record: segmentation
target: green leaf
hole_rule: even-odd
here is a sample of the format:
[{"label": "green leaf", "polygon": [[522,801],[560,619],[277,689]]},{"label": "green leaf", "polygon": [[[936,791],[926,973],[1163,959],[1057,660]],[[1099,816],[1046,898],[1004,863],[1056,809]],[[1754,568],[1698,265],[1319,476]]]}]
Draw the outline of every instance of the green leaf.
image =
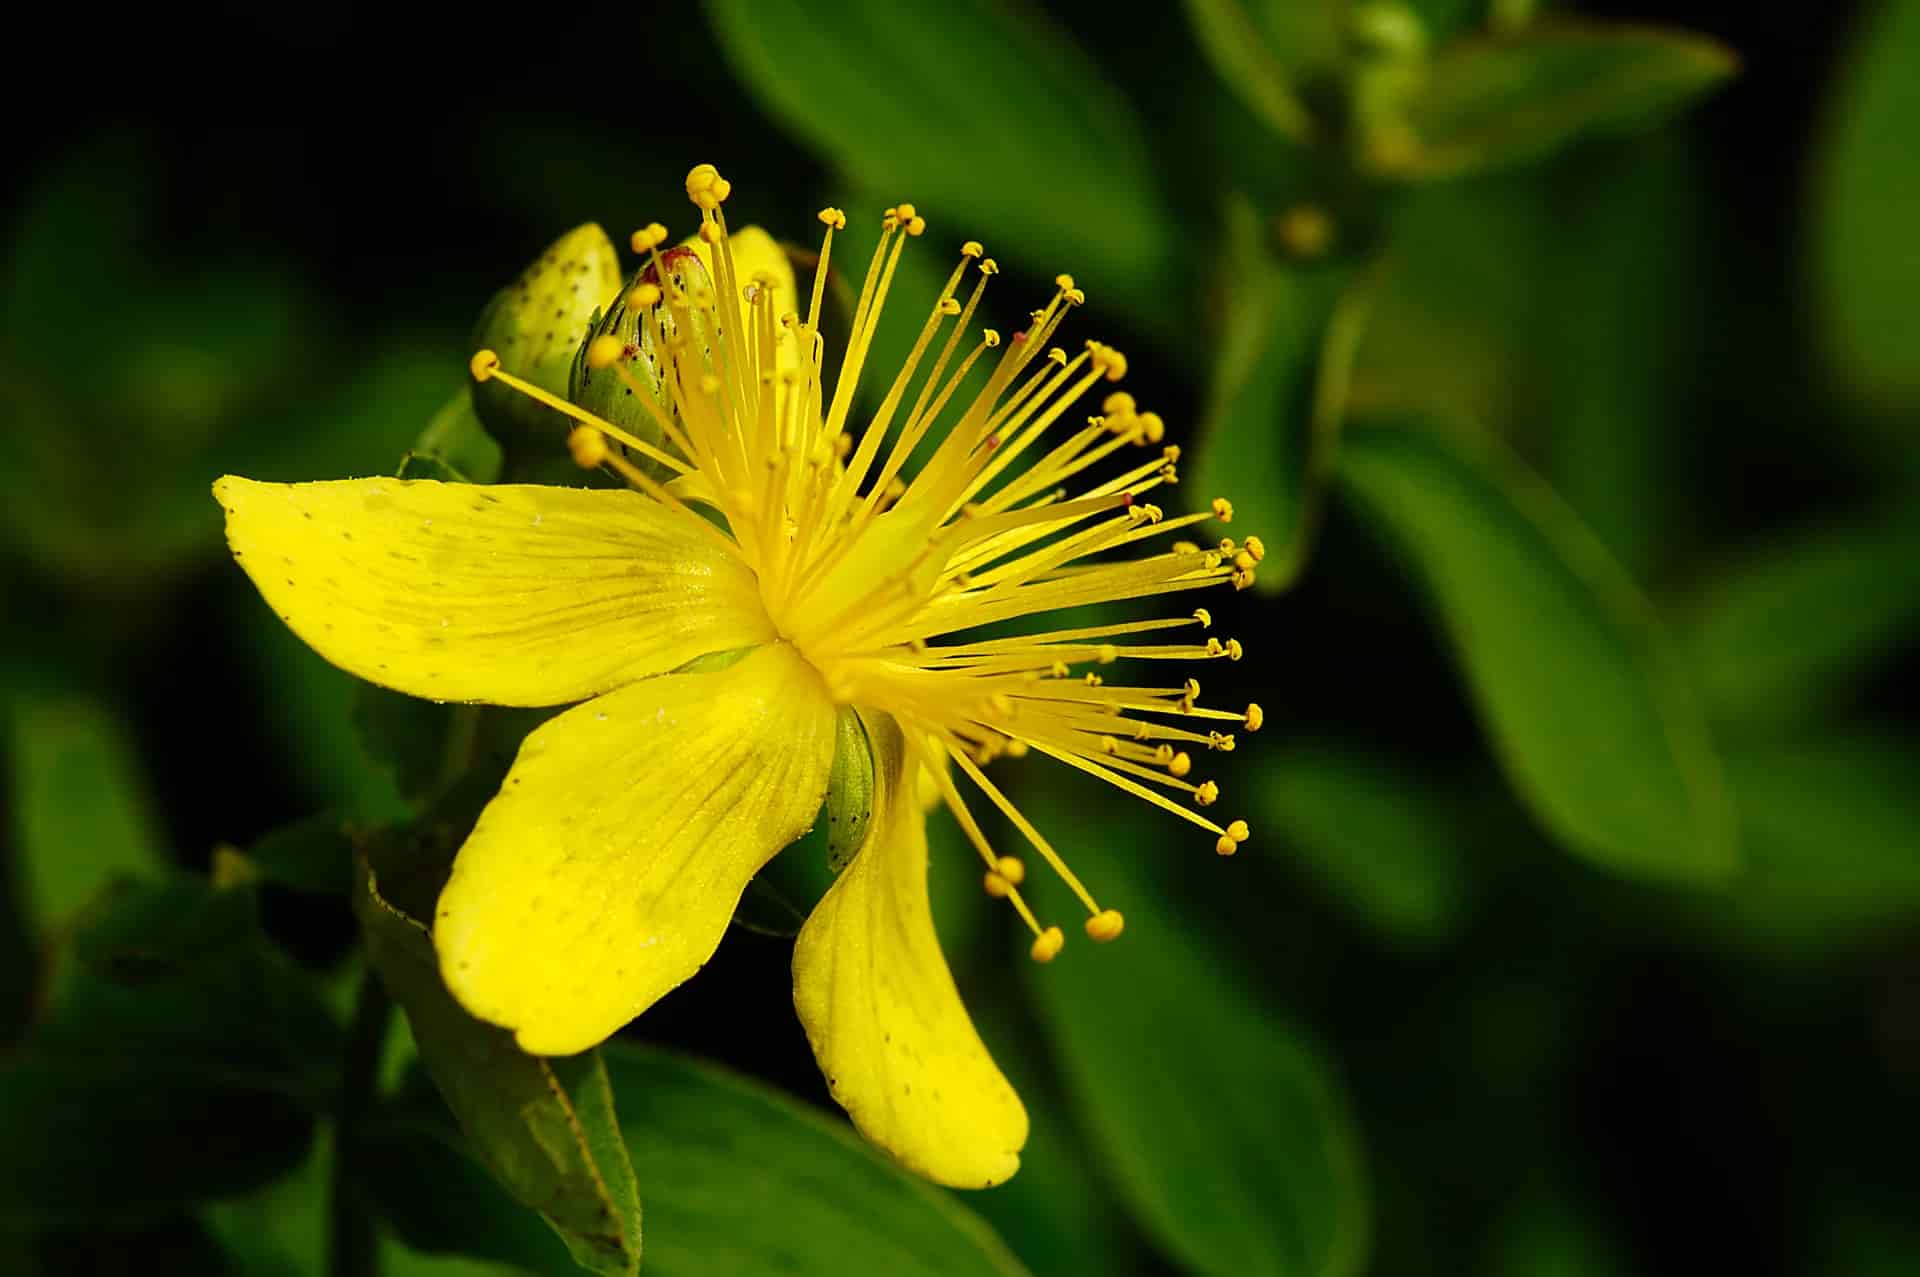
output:
[{"label": "green leaf", "polygon": [[1303,77],[1329,70],[1340,54],[1340,7],[1324,0],[1185,0],[1185,9],[1197,40],[1221,79],[1255,115],[1281,136],[1297,142],[1309,141],[1313,133],[1313,122],[1297,92]]},{"label": "green leaf", "polygon": [[1913,163],[1913,140],[1920,131],[1920,0],[1881,0],[1848,58],[1830,119],[1816,178],[1813,239],[1816,297],[1823,313],[1825,352],[1849,385],[1884,408],[1894,410],[1901,428],[1911,426],[1910,408],[1920,400],[1920,354],[1911,338],[1911,306],[1920,286],[1920,172]]},{"label": "green leaf", "polygon": [[345,896],[353,889],[354,845],[346,823],[335,813],[323,813],[272,830],[247,849],[244,860],[263,880],[300,891]]},{"label": "green leaf", "polygon": [[1729,751],[1725,764],[1740,807],[1747,864],[1730,901],[1714,915],[1766,940],[1833,945],[1920,920],[1920,855],[1916,855],[1916,831],[1920,831],[1920,742],[1884,734],[1852,734]]},{"label": "green leaf", "polygon": [[641,1214],[637,1181],[620,1139],[607,1077],[598,1052],[554,1059],[522,1053],[509,1031],[475,1020],[447,992],[426,927],[381,896],[376,865],[363,860],[363,879],[354,897],[370,958],[396,1002],[405,1010],[422,1060],[481,1161],[518,1202],[540,1212],[582,1267],[599,1273],[631,1274],[638,1271],[641,1251]]},{"label": "green leaf", "polygon": [[[734,71],[773,116],[834,163],[857,186],[916,203],[935,222],[928,238],[937,244],[978,237],[999,257],[1015,257],[1041,274],[1074,271],[1098,302],[1101,291],[1166,307],[1156,288],[1169,274],[1176,255],[1140,126],[1125,100],[1078,48],[1036,14],[1018,13],[984,0],[916,8],[865,0],[824,10],[793,0],[709,0],[708,15]],[[736,197],[764,198],[742,186]]]},{"label": "green leaf", "polygon": [[[715,1273],[780,1273],[790,1277],[842,1277],[853,1272],[905,1277],[1015,1277],[1026,1272],[987,1227],[950,1195],[906,1174],[858,1139],[847,1126],[768,1088],[706,1064],[651,1050],[611,1043],[601,1049],[634,1165],[648,1183],[648,1277],[702,1277]],[[395,1105],[371,1129],[383,1164],[414,1166],[417,1173],[381,1175],[374,1186],[389,1220],[415,1245],[519,1262],[553,1272],[501,1204],[497,1189],[461,1165],[452,1131],[438,1107],[416,1095]]]},{"label": "green leaf", "polygon": [[1358,1138],[1340,1091],[1316,1048],[1235,974],[1243,963],[1168,907],[1144,907],[1168,896],[1154,881],[1139,826],[1106,805],[1065,807],[1030,794],[1022,804],[1040,828],[1072,827],[1082,841],[1105,849],[1097,876],[1101,896],[1132,907],[1125,934],[1108,946],[1072,943],[1055,963],[1028,967],[1036,1005],[1084,1127],[1106,1171],[1144,1229],[1185,1268],[1202,1275],[1339,1277],[1361,1271],[1367,1247],[1368,1207]]},{"label": "green leaf", "polygon": [[1634,584],[1550,488],[1512,457],[1485,445],[1474,449],[1428,428],[1378,427],[1348,430],[1340,475],[1348,496],[1408,564],[1446,632],[1507,778],[1545,827],[1571,849],[1616,872],[1679,884],[1725,879],[1737,861],[1732,814],[1702,712],[1658,620]]},{"label": "green leaf", "polygon": [[48,929],[64,923],[115,874],[154,875],[168,863],[138,754],[121,720],[104,706],[82,696],[22,693],[7,708],[5,757],[9,762],[8,796],[27,918]]},{"label": "green leaf", "polygon": [[0,1225],[43,1227],[152,1219],[178,1206],[251,1189],[299,1165],[310,1143],[316,1111],[330,1099],[339,1032],[312,989],[261,934],[252,890],[217,888],[181,874],[154,885],[119,881],[85,912],[64,952],[49,1014],[19,1047],[0,1061],[0,1221]]},{"label": "green leaf", "polygon": [[1920,525],[1900,513],[1892,517],[1802,532],[1754,549],[1707,586],[1688,611],[1681,637],[1714,718],[1749,729],[1803,721],[1842,704],[1845,692],[1871,675],[1879,662],[1920,625]]},{"label": "green leaf", "polygon": [[1404,105],[1411,143],[1374,159],[1383,171],[1402,178],[1433,179],[1483,172],[1535,160],[1590,134],[1623,131],[1653,123],[1725,81],[1739,66],[1736,57],[1720,43],[1696,34],[1647,26],[1534,24],[1515,34],[1461,39],[1446,46],[1428,68],[1425,81]]},{"label": "green leaf", "polygon": [[404,478],[414,462],[436,462],[449,473],[421,476],[468,483],[492,483],[498,478],[503,462],[503,450],[482,425],[474,409],[472,395],[467,388],[462,388],[434,415],[402,463],[401,474]]},{"label": "green leaf", "polygon": [[1474,822],[1451,789],[1391,758],[1341,746],[1307,745],[1261,753],[1252,820],[1263,838],[1283,848],[1285,860],[1297,862],[1328,885],[1354,914],[1386,936],[1408,943],[1432,943],[1454,934],[1466,920],[1473,890]]},{"label": "green leaf", "polygon": [[1366,293],[1353,289],[1351,272],[1336,265],[1286,266],[1271,254],[1257,213],[1246,202],[1230,203],[1222,275],[1226,290],[1225,316],[1212,376],[1194,486],[1202,501],[1224,494],[1234,503],[1236,523],[1264,540],[1268,550],[1255,584],[1266,590],[1284,589],[1296,580],[1307,559],[1336,454],[1350,371],[1363,327]]}]

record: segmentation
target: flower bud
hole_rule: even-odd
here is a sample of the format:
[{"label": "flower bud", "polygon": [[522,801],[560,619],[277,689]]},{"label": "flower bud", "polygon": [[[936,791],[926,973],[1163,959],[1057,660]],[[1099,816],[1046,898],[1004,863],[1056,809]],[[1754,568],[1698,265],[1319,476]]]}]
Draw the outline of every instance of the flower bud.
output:
[{"label": "flower bud", "polygon": [[[474,333],[474,348],[497,351],[502,369],[556,395],[565,395],[574,355],[588,337],[594,314],[608,303],[620,286],[620,266],[614,245],[599,225],[590,223],[576,228],[553,243],[516,281],[496,294],[482,313]],[[565,416],[496,381],[478,382],[472,388],[475,410],[489,431],[507,447],[523,441],[532,446],[559,449],[572,423]]]}]

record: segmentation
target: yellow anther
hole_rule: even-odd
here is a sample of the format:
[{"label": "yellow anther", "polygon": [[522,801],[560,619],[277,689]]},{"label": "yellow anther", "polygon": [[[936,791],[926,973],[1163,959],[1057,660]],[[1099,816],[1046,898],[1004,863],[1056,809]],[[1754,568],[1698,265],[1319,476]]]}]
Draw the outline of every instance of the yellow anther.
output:
[{"label": "yellow anther", "polygon": [[940,302],[940,313],[949,317],[960,315],[962,308],[961,304],[956,298],[949,297]]},{"label": "yellow anther", "polygon": [[1088,918],[1085,924],[1085,932],[1091,940],[1102,943],[1109,942],[1117,938],[1124,930],[1124,917],[1118,910],[1106,909]]},{"label": "yellow anther", "polygon": [[1109,347],[1105,366],[1107,381],[1118,381],[1124,378],[1128,370],[1128,362],[1126,356],[1118,350]]},{"label": "yellow anther", "polygon": [[633,251],[639,254],[646,254],[667,240],[668,234],[666,227],[655,221],[633,232],[630,243]]},{"label": "yellow anther", "polygon": [[1069,291],[1075,288],[1075,283],[1074,278],[1069,274],[1063,273],[1055,277],[1055,282],[1058,288],[1064,291]]},{"label": "yellow anther", "polygon": [[1024,864],[1019,858],[1010,855],[1000,857],[997,862],[997,873],[1008,882],[1017,886],[1024,882],[1026,876]]},{"label": "yellow anther", "polygon": [[1189,699],[1197,699],[1201,694],[1201,686],[1198,680],[1190,677],[1185,682],[1183,688],[1185,696]]},{"label": "yellow anther", "polygon": [[918,237],[924,233],[927,224],[924,218],[916,216],[905,221],[905,229],[907,234],[912,237]]},{"label": "yellow anther", "polygon": [[1222,834],[1216,842],[1215,849],[1219,856],[1233,856],[1238,848],[1237,842],[1228,835]]},{"label": "yellow anther", "polygon": [[1102,664],[1111,664],[1119,658],[1119,650],[1117,646],[1112,644],[1101,644],[1097,651],[1097,661]]},{"label": "yellow anther", "polygon": [[718,243],[721,237],[721,233],[717,223],[707,222],[702,224],[698,233],[701,240],[710,245],[714,245]]},{"label": "yellow anther", "polygon": [[608,446],[604,435],[600,430],[592,426],[582,424],[575,427],[568,435],[567,443],[574,462],[583,469],[596,469],[604,463],[608,454]]},{"label": "yellow anther", "polygon": [[713,164],[699,164],[688,172],[685,182],[686,192],[691,202],[704,210],[714,210],[725,200],[730,192],[730,183],[722,177]]},{"label": "yellow anther", "polygon": [[1195,609],[1192,615],[1204,628],[1210,628],[1212,621],[1211,612],[1207,609],[1203,607]]},{"label": "yellow anther", "polygon": [[1180,540],[1172,543],[1170,547],[1171,552],[1178,554],[1194,554],[1200,551],[1199,545],[1195,542],[1188,540]]},{"label": "yellow anther", "polygon": [[1087,686],[1092,687],[1099,687],[1103,685],[1103,679],[1097,673],[1089,671],[1085,674],[1084,679]]},{"label": "yellow anther", "polygon": [[1256,703],[1249,703],[1245,713],[1244,722],[1246,729],[1250,732],[1258,732],[1264,724],[1264,713],[1260,705]]},{"label": "yellow anther", "polygon": [[1003,874],[993,871],[988,871],[983,875],[984,889],[988,895],[997,899],[1005,899],[1010,893],[1013,885]]},{"label": "yellow anther", "polygon": [[850,433],[842,432],[834,439],[833,452],[836,459],[844,460],[852,451],[854,442]]},{"label": "yellow anther", "polygon": [[1248,536],[1243,544],[1243,548],[1252,558],[1255,563],[1262,561],[1265,556],[1264,542],[1257,536]]},{"label": "yellow anther", "polygon": [[979,269],[983,275],[992,276],[999,274],[999,268],[995,259],[989,258],[984,258],[979,265]]},{"label": "yellow anther", "polygon": [[1229,536],[1219,539],[1218,548],[1223,555],[1231,555],[1237,552],[1238,547],[1234,538]]},{"label": "yellow anther", "polygon": [[963,257],[978,259],[984,256],[984,247],[979,241],[969,240],[964,243],[960,250]]},{"label": "yellow anther", "polygon": [[1207,639],[1205,646],[1205,656],[1210,657],[1219,657],[1225,653],[1224,646],[1219,638],[1211,636]]},{"label": "yellow anther", "polygon": [[846,215],[843,210],[830,206],[820,210],[817,217],[820,222],[834,230],[844,230],[847,223]]},{"label": "yellow anther", "polygon": [[1223,497],[1215,497],[1211,503],[1211,509],[1214,517],[1223,522],[1231,522],[1233,515],[1233,507],[1230,501]]},{"label": "yellow anther", "polygon": [[903,222],[911,221],[918,216],[916,206],[910,202],[904,202],[887,211],[897,216]]},{"label": "yellow anther", "polygon": [[1064,367],[1068,362],[1068,356],[1062,348],[1054,347],[1048,351],[1046,359],[1057,366]]},{"label": "yellow anther", "polygon": [[1250,828],[1244,820],[1237,819],[1230,822],[1226,828],[1226,833],[1238,843],[1248,841],[1250,837]]},{"label": "yellow anther", "polygon": [[1179,445],[1167,445],[1163,450],[1162,457],[1163,461],[1169,464],[1177,463],[1182,455]]},{"label": "yellow anther", "polygon": [[1086,299],[1084,291],[1076,287],[1066,290],[1063,295],[1063,299],[1070,305],[1076,306],[1083,305]]},{"label": "yellow anther", "polygon": [[997,348],[1001,342],[1001,336],[997,330],[990,328],[983,330],[982,336],[984,345],[988,348]]},{"label": "yellow anther", "polygon": [[624,354],[625,346],[618,338],[607,333],[596,337],[589,343],[586,354],[586,363],[589,368],[596,370],[604,369],[615,363]]},{"label": "yellow anther", "polygon": [[1256,561],[1250,553],[1243,549],[1235,554],[1233,561],[1237,570],[1251,572],[1255,565]]},{"label": "yellow anther", "polygon": [[1166,427],[1160,415],[1154,412],[1148,412],[1139,415],[1137,424],[1141,434],[1142,441],[1147,444],[1158,444],[1164,439]]},{"label": "yellow anther", "polygon": [[1018,739],[1011,739],[1006,742],[1004,747],[1007,757],[1014,759],[1024,758],[1029,753],[1029,747],[1026,741]]},{"label": "yellow anther", "polygon": [[500,368],[500,360],[497,354],[488,348],[475,352],[470,361],[470,373],[476,382],[484,382],[490,379],[495,371]]},{"label": "yellow anther", "polygon": [[1166,766],[1171,774],[1176,777],[1184,777],[1190,773],[1192,765],[1191,756],[1184,751],[1176,752]]},{"label": "yellow anther", "polygon": [[1122,391],[1109,394],[1102,403],[1102,412],[1109,417],[1130,417],[1137,411],[1136,401],[1130,393]]},{"label": "yellow anther", "polygon": [[1231,583],[1236,591],[1241,591],[1253,586],[1255,579],[1255,572],[1250,568],[1235,570],[1231,575]]},{"label": "yellow anther", "polygon": [[1148,522],[1154,524],[1160,523],[1164,517],[1164,510],[1156,504],[1146,503],[1140,507]]},{"label": "yellow anther", "polygon": [[662,299],[661,289],[653,283],[643,283],[638,285],[626,295],[626,304],[630,309],[643,310],[657,305]]},{"label": "yellow anther", "polygon": [[1058,926],[1047,927],[1036,937],[1030,949],[1030,955],[1035,962],[1050,963],[1060,952],[1064,946],[1064,934]]},{"label": "yellow anther", "polygon": [[1232,661],[1237,661],[1241,659],[1243,654],[1242,646],[1237,638],[1229,638],[1226,642],[1225,648],[1228,659]]},{"label": "yellow anther", "polygon": [[1111,734],[1099,738],[1100,747],[1105,754],[1114,755],[1119,752],[1119,742]]},{"label": "yellow anther", "polygon": [[1216,742],[1209,742],[1220,752],[1227,753],[1234,752],[1236,745],[1236,737],[1231,734],[1219,734]]},{"label": "yellow anther", "polygon": [[1218,800],[1219,790],[1217,783],[1211,780],[1206,780],[1196,787],[1194,795],[1196,803],[1203,807],[1210,806]]},{"label": "yellow anther", "polygon": [[1015,712],[1015,704],[1011,696],[1003,692],[994,692],[988,698],[988,704],[994,713],[1002,717],[1011,717]]},{"label": "yellow anther", "polygon": [[1049,672],[1055,679],[1065,679],[1070,675],[1070,669],[1064,661],[1055,660],[1050,667]]},{"label": "yellow anther", "polygon": [[1164,766],[1170,765],[1176,752],[1172,745],[1163,742],[1154,749],[1153,756],[1154,762],[1159,765]]}]

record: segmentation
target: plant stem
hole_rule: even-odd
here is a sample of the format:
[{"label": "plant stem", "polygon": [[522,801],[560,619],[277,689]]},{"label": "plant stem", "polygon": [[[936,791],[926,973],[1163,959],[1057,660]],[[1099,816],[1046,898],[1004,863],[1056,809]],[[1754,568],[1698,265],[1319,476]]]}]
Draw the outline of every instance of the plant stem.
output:
[{"label": "plant stem", "polygon": [[333,1165],[329,1190],[327,1271],[330,1277],[374,1277],[377,1271],[377,1237],[371,1217],[352,1183],[350,1150],[358,1125],[374,1102],[380,1062],[393,1008],[392,1002],[377,974],[370,967],[361,979],[344,1054],[341,1084],[335,1116]]}]

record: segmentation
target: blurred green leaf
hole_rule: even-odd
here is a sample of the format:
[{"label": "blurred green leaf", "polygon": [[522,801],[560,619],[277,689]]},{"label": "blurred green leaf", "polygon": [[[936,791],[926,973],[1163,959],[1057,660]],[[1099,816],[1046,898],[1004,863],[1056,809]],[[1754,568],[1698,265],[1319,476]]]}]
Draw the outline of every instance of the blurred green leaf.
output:
[{"label": "blurred green leaf", "polygon": [[1424,81],[1405,106],[1412,144],[1376,161],[1392,175],[1418,179],[1450,178],[1536,160],[1587,134],[1618,131],[1650,124],[1721,83],[1738,68],[1730,50],[1705,36],[1648,26],[1535,24],[1513,34],[1461,39],[1446,45],[1429,66]]},{"label": "blurred green leaf", "polygon": [[7,791],[27,918],[44,930],[66,924],[82,904],[117,874],[154,876],[168,863],[139,756],[122,721],[104,706],[87,697],[22,692],[7,707],[5,756],[10,766]]},{"label": "blurred green leaf", "polygon": [[[769,1088],[700,1062],[612,1043],[602,1050],[633,1162],[646,1182],[649,1230],[646,1272],[652,1277],[705,1277],[709,1274],[777,1272],[795,1277],[872,1273],[898,1277],[1014,1276],[1026,1272],[986,1226],[950,1196],[893,1166],[845,1127]],[[490,1184],[462,1168],[455,1135],[437,1106],[416,1095],[392,1108],[371,1130],[381,1167],[412,1166],[414,1174],[377,1174],[382,1207],[412,1244],[545,1266]]]},{"label": "blurred green leaf", "polygon": [[335,813],[323,813],[274,829],[247,849],[245,859],[265,881],[307,892],[345,896],[353,889],[354,844],[345,822]]},{"label": "blurred green leaf", "polygon": [[401,476],[406,477],[410,463],[437,463],[450,473],[419,476],[471,483],[492,483],[498,478],[503,463],[503,450],[482,425],[475,411],[469,389],[462,388],[434,415],[402,463]]},{"label": "blurred green leaf", "polygon": [[1920,917],[1920,742],[1886,735],[1855,733],[1824,739],[1801,740],[1729,751],[1725,763],[1740,808],[1747,865],[1731,897],[1715,916],[1769,939],[1834,944]]},{"label": "blurred green leaf", "polygon": [[1474,818],[1450,789],[1390,758],[1340,745],[1300,745],[1282,751],[1260,750],[1252,817],[1263,838],[1284,848],[1283,856],[1324,881],[1359,918],[1390,938],[1413,943],[1430,943],[1453,935],[1465,921],[1473,891]]},{"label": "blurred green leaf", "polygon": [[1732,814],[1703,715],[1652,609],[1628,577],[1551,489],[1514,459],[1487,446],[1472,448],[1427,427],[1378,426],[1348,430],[1340,478],[1361,511],[1408,563],[1447,633],[1503,769],[1541,822],[1570,848],[1617,872],[1677,883],[1722,881],[1737,862]]},{"label": "blurred green leaf", "polygon": [[1535,1187],[1506,1206],[1494,1228],[1492,1256],[1484,1271],[1491,1277],[1626,1277],[1635,1270],[1618,1241],[1600,1229],[1585,1204],[1567,1195]]},{"label": "blurred green leaf", "polygon": [[[1072,944],[1054,964],[1030,967],[1030,986],[1084,1128],[1141,1226],[1185,1267],[1199,1274],[1336,1277],[1361,1272],[1367,1246],[1369,1210],[1358,1139],[1339,1088],[1316,1049],[1237,978],[1239,963],[1208,935],[1162,908],[1135,911],[1123,937],[1099,951]],[[1166,893],[1143,872],[1140,833],[1108,811],[1049,809],[1034,796],[1022,803],[1040,827],[1069,826],[1109,851],[1099,868],[1102,894],[1118,902],[1166,900]]]},{"label": "blurred green leaf", "polygon": [[1873,674],[1877,661],[1920,625],[1920,526],[1902,513],[1876,520],[1801,532],[1749,550],[1729,569],[1711,581],[1689,609],[1681,634],[1708,707],[1717,719],[1748,729],[1798,722],[1835,709],[1847,689]]},{"label": "blurred green leaf", "polygon": [[[1913,139],[1920,134],[1920,0],[1880,0],[1844,65],[1815,186],[1813,261],[1827,355],[1851,387],[1890,409],[1909,410],[1920,400],[1920,351],[1911,337],[1911,307],[1920,285],[1920,172],[1913,163]],[[1910,414],[1900,411],[1900,426],[1911,427]]]},{"label": "blurred green leaf", "polygon": [[542,1214],[581,1266],[597,1273],[637,1273],[641,1254],[641,1211],[637,1181],[621,1141],[607,1076],[597,1051],[563,1058],[534,1057],[519,1050],[511,1032],[473,1019],[446,990],[426,927],[381,897],[375,864],[363,863],[365,873],[354,899],[372,961],[395,1001],[404,1009],[424,1063],[479,1158],[518,1201]]},{"label": "blurred green leaf", "polygon": [[1269,250],[1264,226],[1250,204],[1229,203],[1222,273],[1226,304],[1194,483],[1201,502],[1221,494],[1234,502],[1236,521],[1265,541],[1268,553],[1255,584],[1266,590],[1284,589],[1296,580],[1310,552],[1325,488],[1333,469],[1351,365],[1363,330],[1365,293],[1356,290],[1351,272],[1338,266],[1286,266]]},{"label": "blurred green leaf", "polygon": [[1310,140],[1314,124],[1296,92],[1303,77],[1326,70],[1340,54],[1340,6],[1326,0],[1185,0],[1185,6],[1195,37],[1209,57],[1217,74],[1251,111],[1277,133],[1298,143]]},{"label": "blurred green leaf", "polygon": [[316,1110],[330,1098],[339,1032],[312,989],[260,932],[255,897],[249,888],[214,889],[203,880],[179,874],[152,886],[119,881],[84,913],[64,951],[49,1012],[23,1045],[0,1060],[0,1225],[41,1227],[153,1218],[179,1205],[241,1192],[275,1178],[298,1164],[309,1146]]},{"label": "blurred green leaf", "polygon": [[1171,272],[1176,249],[1137,122],[1127,103],[1069,38],[1036,13],[1018,12],[981,0],[931,7],[908,7],[865,0],[824,11],[792,0],[709,0],[708,15],[736,74],[774,116],[826,156],[857,185],[954,221],[934,224],[935,243],[977,237],[1001,257],[1016,257],[1040,274],[1073,270],[1097,299],[1102,290],[1132,303],[1166,304],[1157,290]]}]

